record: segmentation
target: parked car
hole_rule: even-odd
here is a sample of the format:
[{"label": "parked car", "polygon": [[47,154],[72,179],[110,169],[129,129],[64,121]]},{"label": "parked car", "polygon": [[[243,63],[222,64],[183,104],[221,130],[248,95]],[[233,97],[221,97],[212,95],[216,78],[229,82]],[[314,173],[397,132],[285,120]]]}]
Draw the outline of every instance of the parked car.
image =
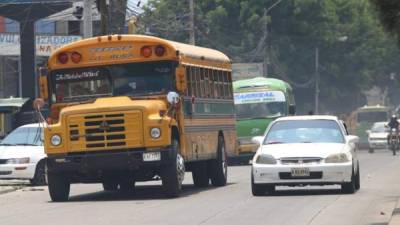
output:
[{"label": "parked car", "polygon": [[260,144],[252,162],[251,184],[253,196],[258,196],[267,193],[273,193],[276,186],[320,185],[327,185],[340,184],[344,193],[353,193],[360,188],[360,172],[356,149],[359,138],[357,136],[347,135],[344,124],[334,116],[296,116],[292,117],[285,117],[279,118],[270,124],[264,136],[259,136],[252,139]]},{"label": "parked car", "polygon": [[45,173],[45,158],[46,156],[44,152],[43,141],[43,129],[37,124],[27,124],[16,129],[6,136],[0,143],[0,179],[29,179],[32,185],[42,185],[46,184]]},{"label": "parked car", "polygon": [[388,144],[387,139],[389,133],[389,129],[387,126],[388,122],[384,121],[386,122],[376,122],[372,125],[371,130],[367,130],[368,136],[369,153],[370,152],[372,152],[376,149],[386,149],[388,148]]}]

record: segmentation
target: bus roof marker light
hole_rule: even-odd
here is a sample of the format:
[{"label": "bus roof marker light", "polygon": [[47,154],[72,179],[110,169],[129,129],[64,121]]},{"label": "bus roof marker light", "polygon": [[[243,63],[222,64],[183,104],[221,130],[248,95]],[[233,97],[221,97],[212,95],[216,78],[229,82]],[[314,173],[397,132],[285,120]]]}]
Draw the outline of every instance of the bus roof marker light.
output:
[{"label": "bus roof marker light", "polygon": [[159,57],[163,56],[165,53],[165,48],[163,46],[159,45],[157,46],[156,46],[155,50],[155,54]]},{"label": "bus roof marker light", "polygon": [[151,56],[152,54],[152,50],[149,46],[145,46],[141,48],[141,55],[147,58]]},{"label": "bus roof marker light", "polygon": [[71,61],[75,63],[79,63],[81,61],[82,57],[82,56],[81,54],[77,52],[73,52],[71,55]]},{"label": "bus roof marker light", "polygon": [[100,36],[97,38],[98,42],[101,42],[102,40],[102,38]]},{"label": "bus roof marker light", "polygon": [[121,40],[122,38],[121,34],[120,36],[119,34],[117,37],[118,40]]},{"label": "bus roof marker light", "polygon": [[112,36],[110,34],[108,37],[108,41],[111,41],[112,40]]},{"label": "bus roof marker light", "polygon": [[67,53],[63,52],[59,54],[58,54],[57,58],[58,60],[61,64],[65,64],[67,63],[69,58]]}]

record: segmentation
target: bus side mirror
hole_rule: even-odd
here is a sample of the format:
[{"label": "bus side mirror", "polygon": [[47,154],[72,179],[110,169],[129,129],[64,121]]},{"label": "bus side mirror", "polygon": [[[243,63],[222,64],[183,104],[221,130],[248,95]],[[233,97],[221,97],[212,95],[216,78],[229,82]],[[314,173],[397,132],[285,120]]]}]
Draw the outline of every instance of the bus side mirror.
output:
[{"label": "bus side mirror", "polygon": [[176,87],[177,91],[182,92],[184,92],[186,89],[186,72],[185,67],[181,66],[177,67],[175,72],[176,76],[175,78],[176,80]]},{"label": "bus side mirror", "polygon": [[294,105],[289,105],[289,115],[295,115],[296,111],[296,106]]},{"label": "bus side mirror", "polygon": [[40,98],[41,98],[45,101],[47,101],[48,97],[48,85],[47,76],[40,76],[39,79]]}]

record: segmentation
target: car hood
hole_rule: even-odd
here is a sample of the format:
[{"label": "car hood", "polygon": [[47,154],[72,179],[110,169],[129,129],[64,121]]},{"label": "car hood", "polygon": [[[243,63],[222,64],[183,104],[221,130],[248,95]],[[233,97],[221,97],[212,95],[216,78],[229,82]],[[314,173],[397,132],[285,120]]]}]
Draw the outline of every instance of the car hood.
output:
[{"label": "car hood", "polygon": [[33,155],[37,155],[42,154],[44,155],[44,147],[42,146],[0,146],[0,159],[19,158],[25,157],[29,157]]},{"label": "car hood", "polygon": [[264,145],[261,150],[262,153],[271,155],[277,159],[285,157],[316,157],[325,158],[332,154],[345,152],[346,146],[345,144],[337,143],[294,143],[292,144],[276,144]]},{"label": "car hood", "polygon": [[387,138],[388,133],[370,133],[369,136],[369,138]]}]

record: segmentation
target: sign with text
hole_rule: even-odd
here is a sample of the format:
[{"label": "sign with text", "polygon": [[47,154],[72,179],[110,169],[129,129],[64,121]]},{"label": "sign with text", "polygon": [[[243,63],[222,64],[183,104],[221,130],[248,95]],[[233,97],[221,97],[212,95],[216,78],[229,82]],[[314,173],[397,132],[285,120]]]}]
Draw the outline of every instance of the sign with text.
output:
[{"label": "sign with text", "polygon": [[[51,52],[58,48],[62,46],[74,42],[83,38],[80,36],[52,36],[48,35],[48,36],[42,35],[44,36],[36,36],[36,56],[49,56]],[[20,54],[20,38],[18,34],[0,33],[0,47],[3,51],[0,51],[0,55],[11,55],[15,56]]]},{"label": "sign with text", "polygon": [[234,103],[237,104],[245,104],[258,103],[279,102],[285,102],[285,97],[283,92],[279,91],[268,91],[264,92],[255,92],[239,93],[235,93],[234,96]]}]

